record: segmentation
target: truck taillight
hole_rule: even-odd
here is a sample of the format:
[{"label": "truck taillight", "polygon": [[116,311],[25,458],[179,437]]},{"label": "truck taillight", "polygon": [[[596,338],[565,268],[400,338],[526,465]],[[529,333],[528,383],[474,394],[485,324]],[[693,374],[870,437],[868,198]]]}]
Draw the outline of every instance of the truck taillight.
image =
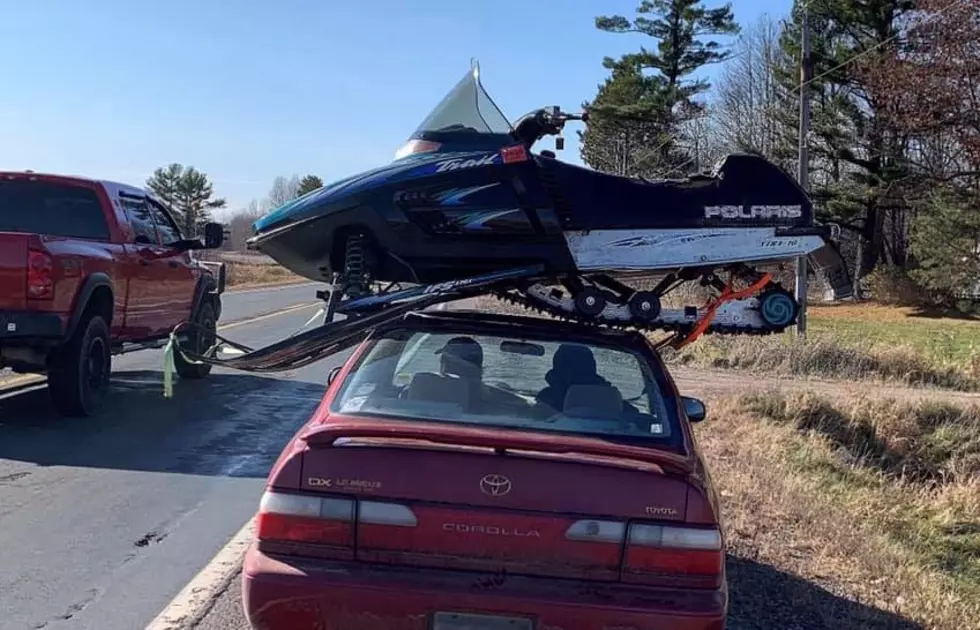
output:
[{"label": "truck taillight", "polygon": [[677,584],[681,582],[693,587],[714,588],[720,583],[724,562],[724,555],[722,551],[722,539],[719,530],[687,527],[633,523],[629,529],[623,564],[623,582],[650,584]]},{"label": "truck taillight", "polygon": [[28,251],[27,266],[27,298],[32,299],[51,299],[54,295],[54,288],[53,269],[54,265],[53,258],[46,252],[32,249]]}]

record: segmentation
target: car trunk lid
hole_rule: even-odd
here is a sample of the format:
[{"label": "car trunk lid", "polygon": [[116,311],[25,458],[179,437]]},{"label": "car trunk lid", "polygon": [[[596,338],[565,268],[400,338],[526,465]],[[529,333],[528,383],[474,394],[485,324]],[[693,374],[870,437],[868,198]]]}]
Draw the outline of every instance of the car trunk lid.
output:
[{"label": "car trunk lid", "polygon": [[362,561],[608,581],[618,580],[627,520],[636,518],[683,521],[689,492],[686,480],[664,471],[678,468],[679,456],[650,449],[619,451],[597,440],[541,438],[533,433],[432,426],[425,430],[419,425],[341,423],[320,427],[305,436],[311,448],[304,456],[301,491],[357,496],[355,558]]}]

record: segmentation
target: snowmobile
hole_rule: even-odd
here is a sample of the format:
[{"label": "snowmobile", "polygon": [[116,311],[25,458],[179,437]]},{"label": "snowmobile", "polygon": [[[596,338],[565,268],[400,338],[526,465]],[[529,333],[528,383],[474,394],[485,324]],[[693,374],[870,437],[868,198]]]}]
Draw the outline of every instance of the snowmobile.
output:
[{"label": "snowmobile", "polygon": [[[709,173],[663,180],[619,176],[560,161],[551,150],[532,154],[532,147],[545,136],[557,136],[556,148],[562,148],[565,123],[588,120],[588,114],[571,114],[553,106],[531,111],[512,125],[482,86],[478,64],[473,66],[409,137],[391,163],[324,186],[290,202],[258,220],[248,244],[301,276],[333,286],[317,295],[327,302],[324,326],[278,345],[231,360],[245,369],[275,369],[352,344],[375,323],[435,303],[488,294],[561,318],[606,325],[675,332],[679,346],[706,332],[762,334],[778,332],[794,324],[800,307],[792,295],[755,268],[806,256],[829,284],[832,300],[850,296],[852,283],[834,242],[832,226],[816,225],[809,197],[786,172],[758,155],[730,154]],[[662,297],[687,281],[713,288],[715,296],[704,308],[665,309]],[[660,279],[652,289],[635,290],[630,280],[653,275]]]}]

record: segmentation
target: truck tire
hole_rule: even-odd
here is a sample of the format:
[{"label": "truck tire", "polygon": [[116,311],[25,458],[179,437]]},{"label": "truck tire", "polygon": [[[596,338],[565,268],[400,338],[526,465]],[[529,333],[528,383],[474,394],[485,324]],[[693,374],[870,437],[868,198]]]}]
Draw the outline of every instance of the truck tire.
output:
[{"label": "truck tire", "polygon": [[[187,336],[188,348],[199,354],[203,354],[215,343],[217,328],[217,318],[214,306],[211,300],[205,298],[192,321],[197,326],[189,327]],[[210,374],[213,366],[209,364],[195,364],[185,361],[180,352],[174,352],[174,363],[177,373],[181,378],[194,380],[203,378]]]},{"label": "truck tire", "polygon": [[99,315],[89,315],[82,320],[67,343],[54,350],[48,368],[48,388],[55,407],[63,416],[89,416],[97,412],[108,394],[111,368],[111,348],[109,328],[105,319]]}]

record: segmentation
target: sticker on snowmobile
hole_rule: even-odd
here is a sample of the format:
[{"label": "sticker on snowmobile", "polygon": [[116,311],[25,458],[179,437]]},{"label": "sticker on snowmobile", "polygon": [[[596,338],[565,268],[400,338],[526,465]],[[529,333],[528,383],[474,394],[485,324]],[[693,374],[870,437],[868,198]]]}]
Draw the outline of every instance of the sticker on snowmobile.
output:
[{"label": "sticker on snowmobile", "polygon": [[495,152],[468,159],[456,158],[437,162],[435,172],[439,173],[455,171],[465,169],[498,164],[500,159],[499,153]]},{"label": "sticker on snowmobile", "polygon": [[724,236],[724,233],[717,233],[695,234],[687,233],[680,235],[675,235],[663,230],[664,234],[660,234],[633,236],[614,241],[608,243],[608,247],[625,247],[629,248],[642,247],[648,247],[656,245],[664,245],[668,243],[685,244]]},{"label": "sticker on snowmobile", "polygon": [[774,239],[761,241],[760,245],[760,249],[783,248],[798,247],[802,241],[797,238],[791,239],[787,239]]},{"label": "sticker on snowmobile", "polygon": [[492,220],[501,218],[512,214],[521,212],[521,209],[512,209],[470,212],[464,214],[446,218],[463,230],[474,231],[486,230],[491,229],[486,223]]},{"label": "sticker on snowmobile", "polygon": [[460,205],[465,198],[477,192],[499,186],[500,182],[496,182],[488,184],[464,188],[456,188],[443,191],[435,195],[435,199],[442,205]]},{"label": "sticker on snowmobile", "polygon": [[704,218],[715,218],[745,220],[770,219],[789,219],[800,218],[803,212],[802,205],[754,205],[750,206],[730,205],[704,206]]}]

